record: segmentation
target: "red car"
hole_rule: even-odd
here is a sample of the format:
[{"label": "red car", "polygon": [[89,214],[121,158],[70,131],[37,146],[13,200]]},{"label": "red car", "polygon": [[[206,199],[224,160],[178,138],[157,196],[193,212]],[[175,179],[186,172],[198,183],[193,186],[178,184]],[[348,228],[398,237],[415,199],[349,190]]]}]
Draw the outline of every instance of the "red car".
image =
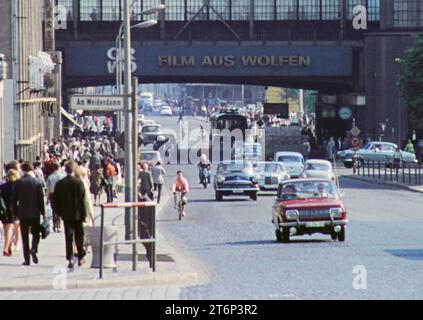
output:
[{"label": "red car", "polygon": [[348,223],[347,216],[347,211],[341,199],[338,188],[333,181],[324,179],[300,179],[285,181],[279,185],[277,199],[273,207],[273,216],[272,221],[275,227],[275,234],[278,242],[289,242],[291,236],[310,235],[316,233],[331,235],[333,240],[345,241],[346,227]]}]

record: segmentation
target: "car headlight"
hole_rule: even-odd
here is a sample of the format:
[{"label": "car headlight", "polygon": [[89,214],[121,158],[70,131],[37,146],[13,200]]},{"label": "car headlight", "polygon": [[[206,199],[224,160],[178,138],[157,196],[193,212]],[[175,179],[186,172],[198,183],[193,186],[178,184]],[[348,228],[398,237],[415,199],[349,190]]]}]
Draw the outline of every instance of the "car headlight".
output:
[{"label": "car headlight", "polygon": [[343,214],[343,210],[340,208],[333,208],[335,209],[330,209],[330,214],[332,217],[333,218],[337,219],[342,218]]},{"label": "car headlight", "polygon": [[225,180],[226,179],[222,176],[218,176],[216,180],[219,184],[222,184]]},{"label": "car headlight", "polygon": [[287,210],[285,213],[286,218],[289,220],[297,220],[299,216],[299,211],[297,210]]}]

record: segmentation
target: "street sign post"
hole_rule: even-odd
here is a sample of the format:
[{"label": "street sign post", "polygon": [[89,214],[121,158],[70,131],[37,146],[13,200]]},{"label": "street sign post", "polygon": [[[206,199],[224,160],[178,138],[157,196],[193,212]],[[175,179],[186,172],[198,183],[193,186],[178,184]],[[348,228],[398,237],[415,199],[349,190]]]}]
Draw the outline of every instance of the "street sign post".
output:
[{"label": "street sign post", "polygon": [[124,110],[124,101],[125,95],[73,95],[70,98],[70,109],[73,110],[96,111],[102,111],[107,112],[120,111]]}]

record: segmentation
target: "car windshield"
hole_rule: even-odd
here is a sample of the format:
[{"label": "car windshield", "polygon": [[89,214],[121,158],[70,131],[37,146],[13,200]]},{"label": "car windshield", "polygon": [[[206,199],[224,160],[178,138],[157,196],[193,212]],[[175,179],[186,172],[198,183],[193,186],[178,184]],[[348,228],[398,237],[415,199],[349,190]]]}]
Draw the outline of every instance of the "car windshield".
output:
[{"label": "car windshield", "polygon": [[254,165],[255,174],[274,173],[279,173],[284,171],[282,166],[280,164],[276,163],[261,163]]},{"label": "car windshield", "polygon": [[301,163],[303,162],[302,158],[301,158],[297,156],[287,155],[283,155],[285,156],[279,156],[277,160],[277,161],[281,162],[290,163]]},{"label": "car windshield", "polygon": [[333,182],[329,181],[301,181],[299,182],[291,182],[283,184],[279,189],[278,194],[279,199],[283,200],[306,199],[312,199],[325,198],[338,199],[339,197],[336,186]]},{"label": "car windshield", "polygon": [[142,132],[145,133],[154,133],[159,131],[159,126],[145,126],[144,128],[143,126]]},{"label": "car windshield", "polygon": [[148,161],[157,159],[157,155],[158,154],[154,153],[148,152],[150,153],[141,153],[141,158],[142,160],[146,160]]},{"label": "car windshield", "polygon": [[218,170],[218,174],[240,173],[251,174],[254,172],[252,164],[249,162],[234,162],[230,163],[223,163],[219,165]]},{"label": "car windshield", "polygon": [[306,170],[310,170],[325,171],[330,171],[331,169],[331,168],[328,164],[322,163],[307,163],[307,167]]}]

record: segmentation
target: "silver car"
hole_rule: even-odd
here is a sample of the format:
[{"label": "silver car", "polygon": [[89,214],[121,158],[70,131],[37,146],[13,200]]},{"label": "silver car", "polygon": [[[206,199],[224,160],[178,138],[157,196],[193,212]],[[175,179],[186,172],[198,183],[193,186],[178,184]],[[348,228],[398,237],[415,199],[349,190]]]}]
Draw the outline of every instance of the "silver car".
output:
[{"label": "silver car", "polygon": [[336,176],[333,169],[332,165],[329,161],[323,160],[307,160],[305,166],[304,173],[300,176],[303,178],[308,178],[325,179],[334,181],[336,180]]},{"label": "silver car", "polygon": [[287,172],[283,164],[282,163],[268,162],[258,162],[253,164],[255,176],[256,176],[261,191],[274,191],[278,189],[279,184],[286,180],[290,180],[290,176]]},{"label": "silver car", "polygon": [[[393,162],[394,154],[397,148],[397,144],[386,142],[374,141],[367,144],[362,148],[356,151],[352,149],[347,150],[338,152],[338,158],[343,161],[346,168],[353,168],[353,157],[355,153],[358,161],[358,165],[361,166],[367,161],[378,161],[383,162],[389,164]],[[402,160],[406,163],[412,163],[416,162],[416,158],[414,154],[409,152],[401,151]]]}]

